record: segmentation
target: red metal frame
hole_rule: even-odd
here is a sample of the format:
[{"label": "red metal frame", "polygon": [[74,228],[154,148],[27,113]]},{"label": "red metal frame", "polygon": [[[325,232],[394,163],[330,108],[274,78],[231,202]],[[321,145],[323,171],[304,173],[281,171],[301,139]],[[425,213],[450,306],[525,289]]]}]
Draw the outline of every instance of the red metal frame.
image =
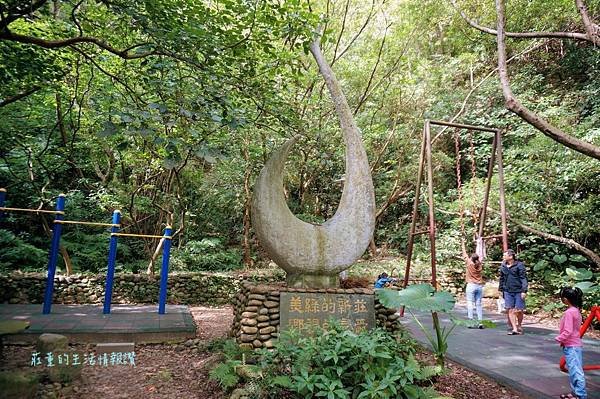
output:
[{"label": "red metal frame", "polygon": [[[595,317],[600,322],[600,306],[593,306],[590,311],[590,314],[582,325],[580,329],[580,337],[583,337],[585,333],[591,324]],[[562,356],[560,360],[559,365],[560,369],[564,372],[568,372],[566,365],[566,361],[565,356]],[[582,370],[600,370],[600,365],[584,365]]]}]

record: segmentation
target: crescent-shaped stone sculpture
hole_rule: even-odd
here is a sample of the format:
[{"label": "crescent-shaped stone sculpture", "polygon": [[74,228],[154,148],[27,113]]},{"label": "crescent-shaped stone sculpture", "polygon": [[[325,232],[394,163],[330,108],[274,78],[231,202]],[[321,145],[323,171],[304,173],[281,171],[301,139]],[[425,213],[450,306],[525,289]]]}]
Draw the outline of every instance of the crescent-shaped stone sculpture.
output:
[{"label": "crescent-shaped stone sculpture", "polygon": [[374,191],[367,156],[349,107],[330,66],[326,63],[316,40],[310,47],[311,52],[315,58],[329,90],[339,119],[345,145],[345,182],[339,206],[333,217],[321,225],[307,223],[295,217],[288,207],[284,196],[283,181],[283,169],[289,151],[298,137],[290,139],[280,148],[275,150],[263,168],[255,184],[252,202],[252,222],[261,245],[276,264],[287,272],[287,286],[315,288],[338,286],[338,274],[352,265],[365,251],[372,237],[375,223],[375,210]]}]

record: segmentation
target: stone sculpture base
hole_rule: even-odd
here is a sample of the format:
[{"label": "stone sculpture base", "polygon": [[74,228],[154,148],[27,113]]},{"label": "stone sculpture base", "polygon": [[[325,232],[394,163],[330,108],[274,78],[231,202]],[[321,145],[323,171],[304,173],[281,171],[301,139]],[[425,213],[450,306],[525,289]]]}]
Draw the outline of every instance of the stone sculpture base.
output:
[{"label": "stone sculpture base", "polygon": [[386,308],[378,302],[373,289],[363,288],[342,289],[338,288],[318,289],[296,288],[279,285],[258,285],[250,283],[242,283],[241,289],[236,295],[233,303],[234,311],[234,320],[230,332],[230,336],[236,339],[237,344],[250,348],[272,348],[280,332],[280,298],[282,292],[293,293],[320,294],[330,294],[354,296],[374,296],[374,316],[376,325],[385,329],[392,334],[397,332],[401,329],[397,309]]},{"label": "stone sculpture base", "polygon": [[288,287],[295,288],[339,288],[340,284],[338,274],[332,275],[325,275],[303,274],[295,274],[287,272],[286,275],[286,282]]}]

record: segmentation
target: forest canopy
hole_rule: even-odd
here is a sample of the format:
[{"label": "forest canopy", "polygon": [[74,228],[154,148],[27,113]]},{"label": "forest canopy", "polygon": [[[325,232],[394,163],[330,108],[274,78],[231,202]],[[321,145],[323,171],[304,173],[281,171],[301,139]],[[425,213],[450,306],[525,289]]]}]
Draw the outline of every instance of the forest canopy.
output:
[{"label": "forest canopy", "polygon": [[[502,128],[510,242],[530,269],[533,278],[551,292],[565,282],[582,283],[590,290],[600,274],[600,67],[600,0],[375,0],[368,2],[345,0],[300,1],[296,0],[25,1],[1,0],[0,5],[0,186],[7,189],[7,206],[52,209],[57,194],[65,192],[69,218],[108,222],[113,210],[122,210],[124,230],[159,235],[167,223],[174,226],[174,270],[228,270],[267,262],[250,225],[250,201],[253,182],[271,151],[294,134],[302,136],[287,165],[286,194],[291,210],[305,221],[320,223],[335,214],[344,178],[343,148],[339,127],[327,90],[307,47],[318,36],[324,53],[340,81],[366,145],[375,187],[378,225],[367,256],[405,255],[424,118],[454,121]],[[434,145],[435,200],[438,224],[438,262],[447,268],[460,267],[461,241],[471,250],[483,194],[492,137],[447,129]],[[0,231],[0,268],[4,271],[45,269],[51,219],[43,215],[4,214]],[[72,272],[102,272],[106,262],[107,234],[89,227],[73,227],[65,230],[62,254]],[[123,240],[119,249],[119,270],[131,272],[154,272],[149,262],[159,242]],[[493,180],[486,232],[490,235],[499,233],[497,182]],[[416,245],[416,262],[428,262],[428,244],[424,236]],[[458,136],[462,192],[458,192],[454,134]],[[502,248],[490,241],[490,255],[498,260]],[[426,202],[423,206],[421,225],[426,225]]]}]

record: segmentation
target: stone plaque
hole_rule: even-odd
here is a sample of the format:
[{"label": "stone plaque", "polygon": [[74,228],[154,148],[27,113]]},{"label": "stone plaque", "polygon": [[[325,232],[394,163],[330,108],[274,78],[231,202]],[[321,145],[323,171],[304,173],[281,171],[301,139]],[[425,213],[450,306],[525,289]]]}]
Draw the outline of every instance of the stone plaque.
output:
[{"label": "stone plaque", "polygon": [[280,330],[285,331],[292,328],[299,329],[305,329],[317,326],[327,328],[329,319],[335,319],[342,325],[355,332],[365,329],[371,329],[375,327],[374,296],[361,294],[341,294],[319,293],[289,292],[281,292],[280,299]]}]

